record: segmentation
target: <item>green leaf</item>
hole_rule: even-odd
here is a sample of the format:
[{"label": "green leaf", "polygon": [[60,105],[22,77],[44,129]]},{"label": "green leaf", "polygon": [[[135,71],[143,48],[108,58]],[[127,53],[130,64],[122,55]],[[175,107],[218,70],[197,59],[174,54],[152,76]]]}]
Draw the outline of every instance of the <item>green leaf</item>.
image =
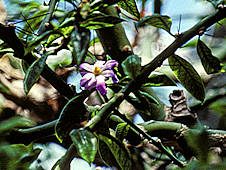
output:
[{"label": "green leaf", "polygon": [[121,1],[117,3],[118,5],[129,13],[134,16],[138,19],[140,19],[140,15],[137,7],[136,2],[135,0],[123,0],[125,1]]},{"label": "green leaf", "polygon": [[87,96],[87,94],[81,94],[84,92],[81,92],[80,95],[76,96],[67,102],[67,103],[63,108],[60,114],[60,116],[56,124],[55,129],[55,134],[58,140],[62,143],[64,139],[68,137],[69,134],[72,129],[76,128],[76,125],[76,124],[80,126],[77,127],[78,129],[80,127],[81,118],[85,115],[86,111],[85,107],[83,103],[84,100]]},{"label": "green leaf", "polygon": [[24,83],[24,89],[26,94],[28,94],[33,85],[34,85],[39,78],[42,71],[45,65],[45,61],[46,61],[48,55],[46,54],[45,54],[41,56],[42,57],[36,60],[36,61],[32,63],[30,67],[28,69],[25,76]]},{"label": "green leaf", "polygon": [[94,14],[89,16],[89,18],[88,18],[84,21],[80,23],[80,26],[88,29],[98,29],[106,27],[112,27],[117,24],[124,21],[124,20],[118,17],[113,16],[104,14],[102,13],[97,13],[99,14]]},{"label": "green leaf", "polygon": [[138,27],[143,27],[141,26],[149,25],[159,28],[166,30],[168,32],[170,32],[171,25],[172,23],[172,19],[170,17],[161,15],[159,14],[153,14],[155,15],[145,17],[141,19],[138,23]]},{"label": "green leaf", "polygon": [[153,96],[146,92],[140,91],[139,90],[140,95],[146,99],[149,104],[151,103],[160,104],[158,101],[159,100],[156,100]]},{"label": "green leaf", "polygon": [[8,87],[1,83],[0,84],[0,91],[6,93],[6,94],[10,94],[11,93]]},{"label": "green leaf", "polygon": [[41,150],[39,149],[35,149],[33,148],[33,144],[26,146],[23,144],[16,144],[12,145],[0,145],[0,169],[3,170],[10,170],[25,169],[29,169],[29,167],[34,160],[37,159],[38,156]]},{"label": "green leaf", "polygon": [[16,117],[12,117],[6,120],[0,122],[0,134],[2,134],[10,131],[16,128],[20,128],[31,127],[35,125],[36,124],[32,121],[23,117],[19,116],[14,116]]},{"label": "green leaf", "polygon": [[150,86],[142,86],[140,89],[140,91],[134,92],[136,98],[131,98],[131,101],[128,101],[133,104],[137,111],[145,121],[154,120],[164,120],[165,116],[164,105],[159,99],[156,94]]},{"label": "green leaf", "polygon": [[194,40],[192,40],[183,45],[181,48],[189,47],[193,48],[191,47],[196,47],[198,40],[196,39]]},{"label": "green leaf", "polygon": [[131,126],[126,123],[121,123],[117,125],[116,130],[116,138],[120,140],[121,141],[127,137],[127,134],[130,128],[130,127]]},{"label": "green leaf", "polygon": [[25,51],[25,55],[29,53],[34,50],[38,46],[42,44],[44,40],[48,39],[50,35],[57,34],[61,35],[61,34],[56,32],[52,30],[50,31],[48,31],[42,34],[37,38],[33,39],[35,40],[29,41],[29,42],[28,46]]},{"label": "green leaf", "polygon": [[220,62],[219,59],[212,55],[211,51],[206,45],[206,44],[199,39],[197,45],[197,52],[201,60],[202,64],[204,68],[208,75],[209,74],[216,73],[220,72],[222,67]]},{"label": "green leaf", "polygon": [[21,60],[17,58],[12,55],[7,55],[11,66],[15,69],[22,69],[21,61],[22,62]]},{"label": "green leaf", "polygon": [[147,81],[145,82],[148,82],[143,85],[145,86],[176,86],[176,83],[166,75],[164,74],[151,74],[153,75],[149,76]]},{"label": "green leaf", "polygon": [[[112,154],[121,170],[130,170],[131,168],[131,160],[129,151],[128,151],[122,143],[110,135],[106,135],[100,134],[99,136],[98,134],[99,140],[99,152],[103,160],[108,166],[111,165],[112,161],[110,156]],[[105,150],[102,148],[105,147]],[[105,152],[108,151],[108,153]]]},{"label": "green leaf", "polygon": [[204,101],[205,97],[205,88],[201,78],[191,64],[182,58],[176,55],[173,55],[168,58],[168,59],[170,67],[180,82],[187,90],[189,92],[197,99],[201,101]]},{"label": "green leaf", "polygon": [[77,130],[73,130],[70,134],[72,140],[76,148],[79,155],[85,160],[89,163],[92,163],[94,161],[97,150],[97,140],[95,136],[90,132],[86,130],[79,129]]},{"label": "green leaf", "polygon": [[103,9],[108,7],[109,6],[113,5],[123,0],[96,0],[94,1],[90,4],[91,10],[90,12],[99,10],[99,11],[103,10]]},{"label": "green leaf", "polygon": [[90,31],[86,29],[82,28],[77,29],[79,30],[75,29],[74,29],[71,36],[73,45],[73,63],[77,65],[78,67],[84,60],[89,46],[90,36]]},{"label": "green leaf", "polygon": [[131,55],[129,56],[123,61],[121,65],[122,65],[123,70],[125,74],[129,76],[129,78],[133,79],[134,81],[135,79],[139,74],[141,70],[141,58],[136,55]]}]

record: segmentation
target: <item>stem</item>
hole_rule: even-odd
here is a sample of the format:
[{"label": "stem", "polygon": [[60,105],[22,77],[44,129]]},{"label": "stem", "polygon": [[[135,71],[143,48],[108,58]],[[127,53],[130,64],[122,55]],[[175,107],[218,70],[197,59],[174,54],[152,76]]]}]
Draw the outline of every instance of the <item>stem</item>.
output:
[{"label": "stem", "polygon": [[37,126],[31,128],[23,129],[19,129],[18,132],[25,133],[41,132],[43,132],[45,130],[52,129],[53,128],[54,130],[55,125],[57,122],[57,120],[55,120],[50,122],[49,122],[45,124]]},{"label": "stem", "polygon": [[47,28],[45,24],[49,23],[55,9],[56,3],[59,1],[57,0],[50,0],[49,5],[48,11],[45,17],[40,25],[38,32],[39,35],[46,31],[46,27]]},{"label": "stem", "polygon": [[116,115],[120,117],[122,119],[133,128],[138,132],[143,135],[144,138],[148,139],[150,143],[151,143],[157,147],[172,160],[176,164],[180,167],[184,167],[185,165],[185,163],[181,161],[177,158],[172,153],[168,151],[162,143],[160,139],[155,140],[148,134],[144,132],[139,128],[132,122],[128,119],[127,119],[125,115],[122,114],[116,110],[115,111]]},{"label": "stem", "polygon": [[[121,24],[119,23],[120,24],[116,24],[114,27],[104,28],[96,30],[97,34],[106,53],[110,55],[112,58],[116,60],[120,63],[124,60],[125,60],[128,55],[130,55],[132,49],[130,44],[128,40],[124,30]],[[109,6],[105,11],[106,14],[118,17],[118,15],[117,11],[115,7]],[[123,47],[124,47],[126,46],[130,47],[130,52],[128,53],[125,51],[123,51]]]},{"label": "stem", "polygon": [[[212,15],[210,15],[187,31],[180,35],[174,42],[155,58],[148,64],[145,66],[141,73],[136,79],[137,80],[131,80],[125,87],[120,90],[118,94],[111,99],[99,112],[96,116],[95,116],[87,123],[86,127],[91,129],[92,130],[96,129],[100,124],[102,122],[110,115],[112,110],[116,107],[124,100],[125,96],[128,96],[130,92],[139,89],[141,85],[145,82],[147,77],[149,76],[151,72],[155,70],[156,68],[161,66],[164,60],[171,56],[174,52],[193,37],[197,35],[201,29],[205,29],[217,22],[226,17],[225,12],[226,14],[226,9],[225,7],[222,9],[220,9]],[[164,150],[165,150],[161,143],[160,143],[156,142],[157,146],[158,146]],[[109,42],[112,39],[108,39]],[[172,159],[176,159],[174,158],[172,157]]]},{"label": "stem", "polygon": [[[32,64],[35,60],[36,58],[30,53],[29,53],[26,55],[24,54],[25,52],[23,43],[20,40],[15,33],[15,31],[14,27],[10,26],[6,26],[0,23],[0,39],[2,39],[6,44],[7,42],[8,46],[14,50],[14,56],[18,58],[23,59],[30,64]],[[75,93],[74,92],[67,84],[63,79],[54,72],[46,65],[45,66],[41,74],[41,76],[43,76],[59,93],[69,99],[73,97]]]}]

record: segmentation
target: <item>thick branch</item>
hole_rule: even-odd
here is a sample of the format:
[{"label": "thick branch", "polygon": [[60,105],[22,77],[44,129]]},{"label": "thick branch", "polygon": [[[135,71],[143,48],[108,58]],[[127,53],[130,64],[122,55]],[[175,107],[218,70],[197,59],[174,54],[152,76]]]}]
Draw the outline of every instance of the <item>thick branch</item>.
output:
[{"label": "thick branch", "polygon": [[[125,60],[128,55],[131,54],[131,46],[128,40],[124,30],[121,24],[119,24],[121,23],[117,24],[113,27],[99,29],[96,31],[101,42],[106,53],[110,55],[112,58],[116,60],[120,63],[124,60]],[[118,16],[118,12],[116,8],[111,6],[105,10],[105,12],[106,14],[114,16]],[[129,47],[130,49],[128,54],[128,52],[124,47]]]},{"label": "thick branch", "polygon": [[[108,117],[113,109],[119,105],[130,92],[139,89],[142,84],[146,81],[151,72],[162,65],[163,61],[172,55],[179,48],[185,43],[198,34],[200,30],[204,29],[204,30],[215,23],[226,17],[226,8],[224,8],[217,11],[217,12],[210,16],[206,18],[202,21],[197,24],[187,31],[183,33],[168,47],[156,57],[148,64],[145,66],[140,75],[139,74],[135,81],[131,80],[124,88],[119,91],[118,95],[114,96],[100,111],[96,116],[91,119],[87,126],[90,126],[91,129],[95,129],[100,123],[101,122]],[[99,117],[98,119],[96,118]]]},{"label": "thick branch", "polygon": [[149,76],[151,72],[155,70],[156,68],[161,66],[164,60],[171,56],[174,52],[193,37],[197,35],[198,35],[199,31],[204,29],[205,30],[210,26],[217,22],[226,17],[226,8],[224,8],[217,11],[217,12],[210,16],[206,18],[187,31],[183,33],[168,47],[153,60],[148,64],[145,66],[141,73],[136,79],[135,81],[132,80],[127,86],[120,90],[120,92],[114,97],[100,110],[98,114],[91,119],[88,123],[86,127],[90,128],[92,130],[96,129],[100,124],[102,122],[111,114],[112,110],[119,105],[130,92],[139,89],[141,85],[145,82],[147,77]]}]

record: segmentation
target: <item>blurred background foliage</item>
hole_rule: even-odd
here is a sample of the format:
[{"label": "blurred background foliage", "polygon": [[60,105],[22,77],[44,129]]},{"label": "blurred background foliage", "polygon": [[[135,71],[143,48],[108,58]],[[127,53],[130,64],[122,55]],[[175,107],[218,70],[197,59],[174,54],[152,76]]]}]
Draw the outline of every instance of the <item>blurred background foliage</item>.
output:
[{"label": "blurred background foliage", "polygon": [[[27,169],[30,165],[39,155],[40,149],[34,149],[32,144],[26,146],[21,144],[7,145],[4,135],[16,128],[25,127],[30,127],[48,122],[57,119],[66,101],[46,80],[41,77],[26,97],[23,87],[24,71],[27,65],[12,55],[12,49],[8,48],[7,45],[0,41],[0,135],[3,136],[0,140],[0,168],[7,169]],[[226,76],[225,72],[209,75],[204,70],[196,51],[197,37],[184,45],[183,48],[178,49],[176,53],[186,59],[192,64],[203,79],[206,90],[206,95],[205,102],[201,104],[188,93],[186,93],[188,104],[192,112],[197,113],[199,120],[205,125],[217,129],[226,130]],[[137,3],[141,18],[156,13],[172,17],[172,25],[171,32],[174,34],[183,32],[192,26],[200,20],[214,11],[214,7],[209,2],[200,0],[194,0],[182,1],[176,0],[166,1],[138,0]],[[136,19],[131,19],[133,16],[121,8],[121,18],[124,19],[123,25],[130,42],[134,48],[134,53],[141,57],[141,64],[145,65],[170,44],[174,39],[165,31],[151,26],[147,26],[140,28],[136,28]],[[37,31],[48,10],[48,1],[28,0],[11,0],[5,2],[7,12],[7,16],[2,22],[14,24],[18,36],[26,43],[37,37]],[[208,46],[211,50],[213,55],[217,57],[223,64],[225,70],[226,56],[225,49],[226,41],[225,37],[226,29],[226,20],[224,19],[207,30],[201,38]],[[62,54],[59,49],[58,53],[53,54],[53,58],[49,57],[47,60],[51,69],[53,70],[66,81],[70,81],[72,77],[76,77],[76,75],[72,74],[73,62],[69,54]],[[58,7],[54,12],[53,19],[49,26],[51,28],[59,28],[61,24],[70,19],[79,3],[79,1],[62,1],[58,2]],[[169,169],[174,169],[176,165],[170,165],[170,161],[161,161],[156,158],[152,160],[152,153],[147,152],[143,152],[144,154],[137,158],[145,162],[143,167],[147,168],[160,169],[168,166]],[[91,62],[97,59],[103,57],[103,49],[99,42],[95,32],[91,30],[91,39],[87,61]],[[71,32],[73,27],[60,28],[61,34],[52,34],[45,43],[49,49],[55,49],[69,37],[67,37]],[[199,141],[204,141],[206,137],[204,132],[201,128],[199,131],[191,132],[190,137],[196,140],[188,140],[189,145],[193,146],[195,150],[199,150],[198,155],[203,162],[202,156],[208,154],[205,148],[199,148],[204,144]],[[175,82],[177,86],[167,86],[153,87],[153,89],[161,100],[166,106],[170,106],[169,95],[174,89],[182,89],[186,91],[179,82]],[[124,103],[120,107],[121,111],[127,114],[138,122],[142,121],[132,106]],[[173,74],[169,67],[168,61],[163,66],[155,71],[155,74],[163,73],[175,81],[177,81]],[[202,162],[193,161],[185,169],[205,169],[207,165]],[[209,154],[208,161],[219,162],[220,157],[214,152]],[[72,50],[70,41],[64,48],[68,50]],[[223,167],[225,163],[216,165],[213,169]],[[77,85],[78,82],[74,81],[69,83]],[[39,169],[43,168],[40,163]],[[38,167],[33,165],[34,169]]]}]

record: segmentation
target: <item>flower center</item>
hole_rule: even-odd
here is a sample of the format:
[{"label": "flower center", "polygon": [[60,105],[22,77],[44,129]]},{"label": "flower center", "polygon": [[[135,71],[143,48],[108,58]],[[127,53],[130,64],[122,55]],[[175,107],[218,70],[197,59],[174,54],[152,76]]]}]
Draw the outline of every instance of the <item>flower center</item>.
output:
[{"label": "flower center", "polygon": [[95,66],[94,70],[94,74],[97,75],[101,74],[101,71],[99,67]]}]

